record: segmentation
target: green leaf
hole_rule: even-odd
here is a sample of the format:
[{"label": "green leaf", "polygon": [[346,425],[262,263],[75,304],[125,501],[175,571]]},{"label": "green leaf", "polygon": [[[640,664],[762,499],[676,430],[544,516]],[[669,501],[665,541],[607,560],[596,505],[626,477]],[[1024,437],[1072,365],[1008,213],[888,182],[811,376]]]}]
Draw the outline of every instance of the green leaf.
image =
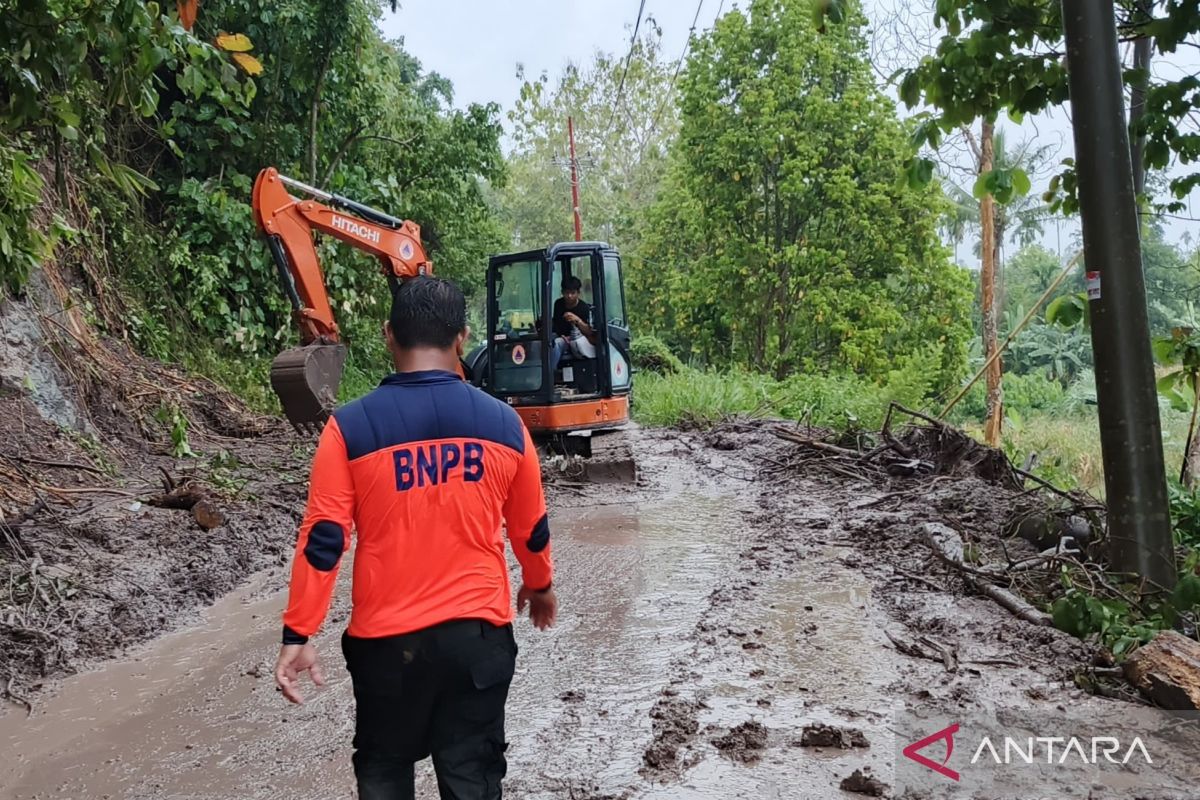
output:
[{"label": "green leaf", "polygon": [[993,172],[989,171],[979,175],[973,186],[972,193],[973,197],[977,200],[983,200],[991,191],[991,185],[993,182]]},{"label": "green leaf", "polygon": [[1028,194],[1031,189],[1031,181],[1026,172],[1019,168],[1014,167],[1011,171],[1012,181],[1013,188],[1017,196],[1024,196]]},{"label": "green leaf", "polygon": [[1187,613],[1200,604],[1200,576],[1190,574],[1180,579],[1172,593],[1171,602],[1176,610]]},{"label": "green leaf", "polygon": [[1176,363],[1176,358],[1175,341],[1169,337],[1160,337],[1152,340],[1152,351],[1156,360],[1163,365],[1167,365]]},{"label": "green leaf", "polygon": [[1183,370],[1178,370],[1163,376],[1157,380],[1156,385],[1159,392],[1165,396],[1176,389],[1183,374]]},{"label": "green leaf", "polygon": [[920,86],[919,77],[916,72],[909,72],[902,81],[899,90],[899,98],[910,108],[914,107],[919,102],[920,96]]},{"label": "green leaf", "polygon": [[1086,304],[1079,294],[1069,294],[1058,297],[1047,306],[1045,317],[1047,323],[1064,328],[1075,328],[1084,320],[1086,309]]}]

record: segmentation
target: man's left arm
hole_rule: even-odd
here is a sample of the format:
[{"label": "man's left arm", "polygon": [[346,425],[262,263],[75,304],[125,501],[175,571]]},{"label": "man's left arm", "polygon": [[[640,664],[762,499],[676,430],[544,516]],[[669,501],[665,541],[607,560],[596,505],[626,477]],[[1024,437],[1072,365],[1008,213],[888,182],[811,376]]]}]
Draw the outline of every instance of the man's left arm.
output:
[{"label": "man's left arm", "polygon": [[298,674],[309,669],[314,682],[320,685],[323,681],[315,663],[315,651],[307,639],[318,631],[328,611],[342,556],[349,546],[355,508],[355,493],[345,443],[335,419],[330,419],[323,430],[313,462],[307,507],[298,535],[293,561],[288,604],[283,616],[282,648],[276,670],[277,684],[291,702],[301,702],[302,698],[297,689]]}]

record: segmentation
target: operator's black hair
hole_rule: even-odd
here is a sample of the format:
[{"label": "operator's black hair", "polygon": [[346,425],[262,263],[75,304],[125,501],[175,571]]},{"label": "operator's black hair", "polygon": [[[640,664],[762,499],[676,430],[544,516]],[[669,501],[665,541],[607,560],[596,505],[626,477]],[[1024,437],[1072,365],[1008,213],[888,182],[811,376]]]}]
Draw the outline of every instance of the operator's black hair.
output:
[{"label": "operator's black hair", "polygon": [[419,276],[402,281],[393,296],[389,319],[393,339],[401,348],[429,347],[447,350],[454,342],[455,338],[466,326],[466,303],[462,291],[451,281],[429,276]]},{"label": "operator's black hair", "polygon": [[580,291],[582,287],[582,282],[579,277],[572,275],[564,278],[561,287],[563,292],[572,291]]}]

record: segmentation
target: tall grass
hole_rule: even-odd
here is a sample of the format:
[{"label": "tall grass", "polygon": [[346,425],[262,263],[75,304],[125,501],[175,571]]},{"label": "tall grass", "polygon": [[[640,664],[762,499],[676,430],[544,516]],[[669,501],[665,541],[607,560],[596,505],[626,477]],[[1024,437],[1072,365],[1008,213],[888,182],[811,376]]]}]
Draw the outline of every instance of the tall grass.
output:
[{"label": "tall grass", "polygon": [[[634,419],[648,426],[707,425],[735,415],[785,418],[837,429],[850,427],[879,428],[891,400],[919,409],[937,405],[921,396],[921,388],[910,381],[896,380],[880,385],[852,376],[796,375],[780,383],[760,374],[722,373],[685,369],[665,376],[641,371],[634,382]],[[1004,450],[1019,467],[1030,454],[1037,454],[1034,473],[1060,487],[1085,491],[1104,497],[1103,464],[1096,406],[1079,402],[1072,392],[1033,376],[1023,376],[1006,383],[1006,397],[1012,403],[1004,431]],[[1189,416],[1165,406],[1161,407],[1166,474],[1178,476],[1183,454]],[[982,398],[973,397],[951,419],[981,441]]]}]

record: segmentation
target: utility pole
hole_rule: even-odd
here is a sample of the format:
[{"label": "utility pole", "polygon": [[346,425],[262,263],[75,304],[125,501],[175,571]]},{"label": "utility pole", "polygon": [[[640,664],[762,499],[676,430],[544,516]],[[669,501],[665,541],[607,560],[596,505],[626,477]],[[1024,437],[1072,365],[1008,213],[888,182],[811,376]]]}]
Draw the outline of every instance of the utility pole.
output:
[{"label": "utility pole", "polygon": [[575,241],[582,241],[581,214],[579,196],[578,161],[576,156],[573,123],[573,118],[569,115],[568,122],[570,169],[570,176],[575,237]]},{"label": "utility pole", "polygon": [[1149,330],[1136,205],[1113,4],[1099,0],[1062,0],[1084,245],[1107,502],[1110,557],[1115,569],[1145,578],[1162,588],[1173,588],[1177,578]]}]

